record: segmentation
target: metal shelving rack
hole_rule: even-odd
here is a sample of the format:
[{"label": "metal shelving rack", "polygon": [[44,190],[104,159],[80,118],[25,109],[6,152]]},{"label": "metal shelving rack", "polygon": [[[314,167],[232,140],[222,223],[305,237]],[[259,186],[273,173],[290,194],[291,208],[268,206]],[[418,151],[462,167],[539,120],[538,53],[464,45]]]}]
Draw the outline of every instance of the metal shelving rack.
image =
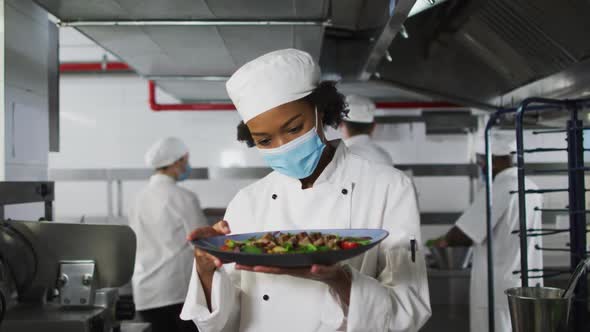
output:
[{"label": "metal shelving rack", "polygon": [[[500,109],[490,117],[485,129],[486,147],[486,158],[488,166],[492,163],[490,135],[491,129],[497,124],[498,120],[508,114],[516,114],[515,132],[517,144],[518,190],[519,206],[519,230],[512,232],[519,235],[521,254],[521,269],[515,273],[521,273],[521,283],[523,287],[529,287],[529,279],[543,277],[547,278],[566,273],[571,273],[578,263],[587,256],[586,245],[586,214],[590,212],[585,209],[585,193],[589,190],[585,188],[584,177],[585,173],[590,167],[585,167],[584,162],[583,131],[590,128],[583,126],[583,122],[579,117],[580,111],[590,105],[590,99],[564,100],[537,98],[530,98],[524,100],[517,109]],[[534,136],[552,133],[566,133],[567,147],[563,148],[546,148],[524,149],[523,120],[526,113],[532,111],[540,113],[549,110],[563,112],[569,116],[564,129],[541,130],[533,131]],[[536,210],[551,213],[559,212],[569,214],[570,222],[568,229],[527,229],[526,220],[526,194],[543,194],[555,192],[568,192],[568,206],[562,209],[546,209],[535,207]],[[537,247],[536,250],[554,250],[570,252],[570,269],[566,271],[553,270],[549,269],[537,270],[528,268],[527,241],[529,237],[550,235],[569,232],[570,248],[543,248]],[[492,168],[488,167],[486,177],[486,195],[487,209],[486,216],[488,239],[487,245],[488,255],[488,299],[489,331],[494,331],[494,272],[492,251],[493,247],[491,219],[492,195]],[[532,171],[528,169],[525,160],[527,154],[551,152],[562,151],[567,152],[568,159],[567,168],[559,169],[548,169]],[[587,282],[580,282],[576,288],[573,306],[573,325],[574,331],[588,331],[588,295]],[[550,173],[563,173],[568,175],[568,188],[549,188],[532,190],[525,188],[525,175],[541,175]],[[543,275],[529,276],[530,272],[541,273]]]}]

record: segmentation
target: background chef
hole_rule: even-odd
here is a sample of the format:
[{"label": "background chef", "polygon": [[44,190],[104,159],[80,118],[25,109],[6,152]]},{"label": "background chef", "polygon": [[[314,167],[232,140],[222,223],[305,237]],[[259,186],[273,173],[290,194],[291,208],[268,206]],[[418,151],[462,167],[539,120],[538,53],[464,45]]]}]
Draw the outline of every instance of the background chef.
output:
[{"label": "background chef", "polygon": [[376,109],[374,102],[365,97],[354,95],[347,95],[346,100],[349,112],[346,117],[344,117],[340,127],[344,142],[351,152],[360,156],[368,160],[387,165],[393,166],[393,161],[388,152],[373,142],[372,136],[376,126],[374,114]]},{"label": "background chef", "polygon": [[196,331],[193,323],[179,319],[179,315],[189,282],[191,271],[189,267],[193,259],[192,247],[183,240],[186,234],[194,228],[206,226],[208,222],[201,209],[197,196],[192,192],[177,185],[178,181],[186,180],[191,172],[188,149],[180,139],[173,137],[167,137],[154,142],[145,155],[145,161],[148,166],[155,170],[155,174],[150,178],[149,183],[139,194],[129,215],[130,225],[137,235],[136,258],[132,282],[135,305],[140,318],[152,324],[152,331]]},{"label": "background chef", "polygon": [[[493,204],[492,217],[494,249],[493,256],[494,261],[495,317],[495,331],[511,331],[511,325],[508,304],[504,291],[509,288],[520,286],[520,275],[512,272],[520,270],[520,247],[517,235],[511,233],[519,228],[519,216],[518,195],[509,194],[517,189],[517,169],[513,165],[513,158],[511,154],[515,149],[514,133],[495,132],[492,136],[492,161],[493,189],[492,198]],[[451,230],[434,245],[447,246],[474,246],[474,251],[470,290],[470,331],[475,332],[488,331],[488,288],[482,285],[487,285],[487,262],[486,194],[483,190],[478,193],[473,203],[462,215]],[[541,212],[535,211],[534,207],[542,208],[542,196],[538,194],[526,195],[527,217],[527,228],[541,229]],[[543,269],[542,253],[534,247],[543,245],[541,237],[531,237],[528,243],[528,260],[530,269]],[[483,136],[479,136],[476,145],[476,158],[482,174],[486,174],[485,141]],[[525,181],[526,188],[534,190],[539,188],[528,176]],[[534,284],[543,285],[543,278],[534,278]]]}]

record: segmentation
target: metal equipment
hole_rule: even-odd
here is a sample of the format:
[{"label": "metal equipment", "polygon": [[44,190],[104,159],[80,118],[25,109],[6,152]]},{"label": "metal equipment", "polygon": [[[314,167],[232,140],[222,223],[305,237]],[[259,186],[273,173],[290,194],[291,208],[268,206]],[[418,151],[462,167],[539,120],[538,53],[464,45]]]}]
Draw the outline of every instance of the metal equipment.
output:
[{"label": "metal equipment", "polygon": [[505,291],[508,298],[512,326],[513,332],[569,332],[570,312],[574,291],[581,276],[585,274],[590,265],[590,258],[587,258],[578,264],[570,278],[568,285],[565,289],[546,287],[521,287],[511,288]]},{"label": "metal equipment", "polygon": [[572,301],[572,297],[561,297],[565,290],[557,288],[537,287],[519,287],[506,290],[510,307],[513,331],[520,332],[568,332],[568,327],[569,313]]},{"label": "metal equipment", "polygon": [[[521,275],[522,288],[528,287],[530,278],[548,278],[572,272],[580,262],[587,257],[586,246],[586,214],[590,212],[585,209],[585,193],[584,172],[590,169],[584,166],[583,130],[590,128],[585,127],[580,116],[584,107],[590,106],[590,99],[568,100],[559,100],[539,98],[530,98],[524,100],[517,109],[501,109],[492,115],[486,127],[486,157],[488,165],[491,165],[490,131],[500,118],[508,114],[516,114],[515,129],[517,145],[518,191],[510,194],[518,194],[520,227],[514,233],[519,235],[521,255],[521,269],[515,272]],[[566,271],[551,269],[536,270],[528,268],[527,239],[531,237],[551,235],[561,233],[570,233],[570,247],[561,249],[536,247],[536,250],[549,250],[570,252],[570,269]],[[540,114],[547,111],[563,113],[567,118],[565,129],[543,130],[533,131],[534,136],[552,133],[566,133],[567,147],[524,149],[524,129],[523,120],[526,112]],[[491,167],[488,167],[486,178],[488,244],[488,288],[489,330],[494,331],[493,250],[491,218],[492,204],[492,180]],[[566,229],[527,229],[526,224],[526,214],[527,208],[550,213],[567,213],[570,218],[570,226]],[[581,282],[575,289],[573,301],[573,327],[575,331],[588,331],[588,295],[587,282]],[[554,152],[557,151],[567,152],[567,165],[559,169],[532,169],[525,162],[525,155],[536,153]],[[545,188],[537,190],[530,190],[525,187],[525,176],[534,174],[568,174],[568,188]],[[525,197],[530,194],[545,194],[557,192],[568,192],[568,205],[562,209],[544,209],[540,207],[527,207]],[[586,272],[581,277],[586,280]],[[532,277],[528,273],[537,273]]]},{"label": "metal equipment", "polygon": [[49,221],[53,219],[54,182],[14,182],[4,181],[0,183],[0,220],[4,218],[4,206],[8,205],[28,203],[43,202],[44,204],[44,215],[43,220]]},{"label": "metal equipment", "polygon": [[120,331],[121,320],[134,318],[134,303],[129,299],[120,299],[117,289],[130,281],[132,275],[135,257],[136,241],[135,234],[128,226],[112,225],[87,225],[46,222],[2,221],[0,225],[0,292],[5,300],[1,307],[4,318],[0,323],[0,332],[26,331],[69,332],[103,332]]}]

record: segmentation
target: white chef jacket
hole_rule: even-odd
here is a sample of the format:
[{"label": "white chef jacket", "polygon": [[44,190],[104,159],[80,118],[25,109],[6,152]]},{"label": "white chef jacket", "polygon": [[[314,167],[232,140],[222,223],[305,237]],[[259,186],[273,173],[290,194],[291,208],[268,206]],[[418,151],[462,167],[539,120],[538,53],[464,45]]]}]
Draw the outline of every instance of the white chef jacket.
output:
[{"label": "white chef jacket", "polygon": [[[509,193],[518,189],[516,168],[510,168],[499,173],[493,181],[492,206],[493,240],[494,278],[496,325],[496,331],[511,331],[507,298],[504,292],[507,288],[520,287],[520,274],[514,274],[513,271],[520,271],[520,244],[518,235],[510,232],[519,229],[519,216],[518,195]],[[457,221],[456,226],[472,239],[474,243],[473,267],[471,273],[470,298],[470,311],[471,331],[484,332],[488,330],[487,247],[486,240],[487,236],[486,219],[486,195],[484,189],[476,197],[473,203]],[[526,198],[527,228],[542,228],[541,212],[535,211],[535,207],[542,208],[543,200],[540,194],[528,194]],[[529,269],[541,269],[543,265],[542,251],[535,249],[535,245],[543,246],[541,237],[530,237],[528,243],[528,261]],[[526,189],[539,189],[528,177],[525,182]],[[542,278],[530,279],[530,285],[543,284]],[[533,272],[528,275],[539,275]]]},{"label": "white chef jacket", "polygon": [[373,142],[373,141],[369,135],[355,135],[343,141],[349,149],[351,153],[362,157],[366,159],[378,163],[393,166],[393,161],[390,155],[382,148]]},{"label": "white chef jacket", "polygon": [[335,155],[311,188],[302,190],[300,181],[275,172],[240,191],[229,205],[225,217],[234,233],[295,229],[362,228],[383,228],[391,233],[379,246],[347,262],[352,274],[352,285],[349,308],[342,305],[338,297],[324,283],[287,276],[280,276],[234,270],[233,265],[226,265],[214,273],[211,298],[212,312],[208,310],[202,287],[195,268],[181,315],[182,319],[193,320],[201,332],[216,331],[307,331],[417,331],[431,315],[425,262],[421,250],[417,253],[415,262],[411,261],[410,240],[413,236],[420,243],[419,215],[411,182],[403,173],[388,166],[374,164],[348,152],[344,144],[339,144]]},{"label": "white chef jacket", "polygon": [[137,249],[132,284],[135,304],[137,310],[145,310],[180,303],[184,300],[190,279],[193,257],[193,247],[187,243],[186,238],[189,233],[196,228],[208,225],[206,218],[201,209],[197,196],[192,192],[177,185],[175,180],[169,176],[161,174],[156,174],[151,177],[148,186],[136,197],[136,202],[129,215],[130,227],[135,231],[137,238]]}]

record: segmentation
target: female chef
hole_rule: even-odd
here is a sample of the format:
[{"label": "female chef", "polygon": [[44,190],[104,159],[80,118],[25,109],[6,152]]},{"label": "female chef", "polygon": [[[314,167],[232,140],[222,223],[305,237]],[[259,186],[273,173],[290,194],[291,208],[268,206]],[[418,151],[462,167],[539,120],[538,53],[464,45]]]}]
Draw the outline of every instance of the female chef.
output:
[{"label": "female chef", "polygon": [[390,236],[377,247],[343,264],[328,266],[315,265],[309,268],[288,269],[259,266],[222,265],[218,259],[199,250],[195,251],[195,265],[181,318],[194,321],[200,331],[305,331],[417,331],[431,315],[425,263],[420,250],[413,261],[410,249],[411,238],[420,243],[419,217],[412,183],[404,174],[387,166],[375,164],[350,153],[341,141],[327,141],[323,128],[328,125],[336,128],[347,111],[343,98],[330,83],[319,83],[320,71],[309,54],[295,49],[285,49],[266,54],[244,65],[227,82],[227,91],[243,120],[238,129],[238,138],[256,147],[274,172],[238,192],[229,205],[224,220],[214,226],[196,229],[189,236],[189,240],[230,233],[242,233],[288,229],[381,228],[389,231]]}]

